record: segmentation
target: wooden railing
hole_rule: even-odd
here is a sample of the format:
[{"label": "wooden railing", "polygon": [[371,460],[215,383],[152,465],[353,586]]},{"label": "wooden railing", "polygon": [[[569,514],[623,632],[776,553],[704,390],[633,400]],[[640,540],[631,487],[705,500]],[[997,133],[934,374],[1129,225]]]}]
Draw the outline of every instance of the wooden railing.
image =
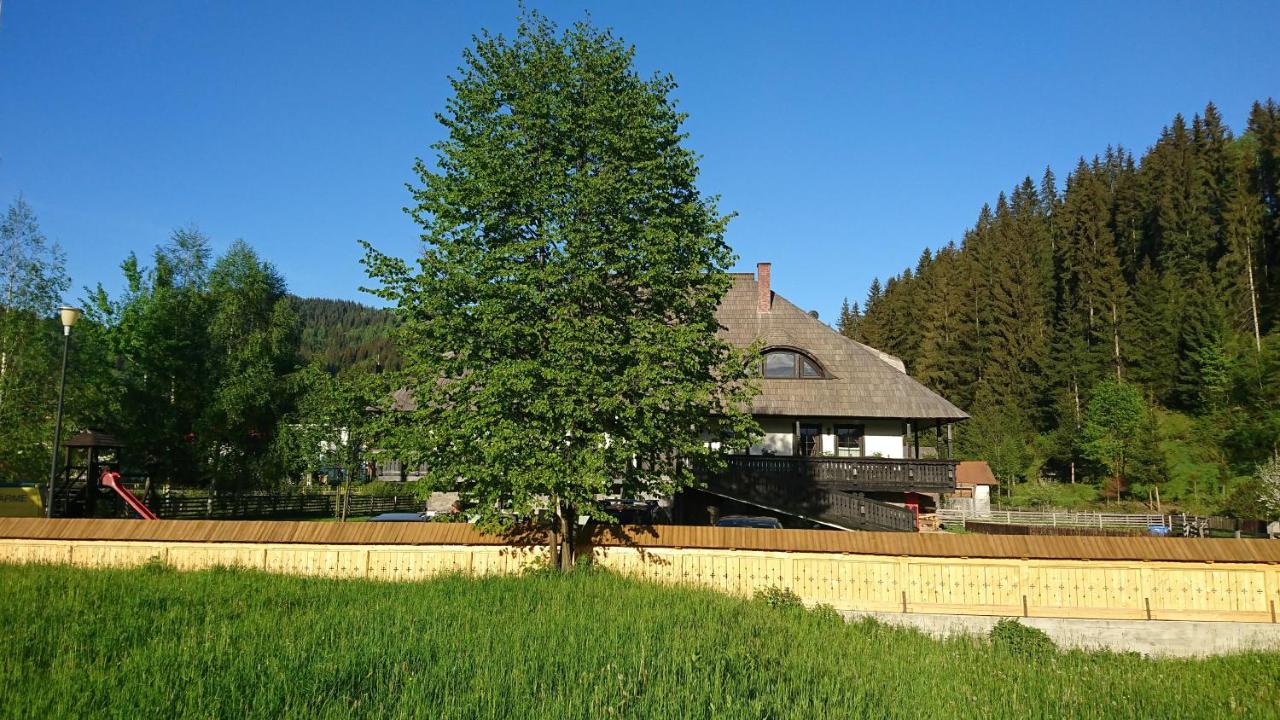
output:
[{"label": "wooden railing", "polygon": [[1146,529],[1154,525],[1170,527],[1170,516],[1150,514],[1134,514],[1087,512],[1054,512],[991,510],[984,513],[966,509],[941,509],[937,512],[939,521],[961,523],[967,520],[1004,524],[1099,528],[1114,527],[1133,527]]},{"label": "wooden railing", "polygon": [[[272,495],[255,495],[199,498],[185,497],[158,498],[152,510],[162,518],[214,518],[229,519],[318,516],[337,516],[343,496],[336,494],[284,496]],[[372,515],[386,512],[422,510],[424,503],[411,496],[389,497],[353,496],[348,499],[347,514],[353,516]]]},{"label": "wooden railing", "polygon": [[855,492],[843,491],[829,486],[768,475],[751,477],[729,473],[709,478],[706,490],[714,494],[811,520],[848,529],[901,531],[911,532],[916,529],[915,513],[905,508],[874,500]]},{"label": "wooden railing", "polygon": [[1070,528],[1137,528],[1145,530],[1155,527],[1163,527],[1165,533],[1173,535],[1206,535],[1209,531],[1240,532],[1242,536],[1261,536],[1266,534],[1265,528],[1266,522],[1262,520],[1245,520],[1222,517],[1208,517],[1183,514],[1136,514],[1068,511],[1064,510],[1038,511],[994,509],[984,512],[963,508],[945,508],[937,511],[938,520],[943,523],[964,524],[970,521],[992,524]]},{"label": "wooden railing", "polygon": [[[148,507],[162,519],[240,519],[302,517],[335,517],[339,514],[343,496],[339,493],[289,494],[257,493],[214,495],[202,494],[159,496],[151,498]],[[409,512],[423,510],[424,502],[410,494],[398,496],[350,496],[346,509],[348,516],[374,515],[386,512]],[[140,499],[145,496],[140,488],[133,491]]]},{"label": "wooden railing", "polygon": [[757,479],[770,478],[813,483],[840,490],[866,492],[954,492],[957,461],[872,458],[806,457],[790,456],[733,455],[728,457],[728,473],[732,476]]}]

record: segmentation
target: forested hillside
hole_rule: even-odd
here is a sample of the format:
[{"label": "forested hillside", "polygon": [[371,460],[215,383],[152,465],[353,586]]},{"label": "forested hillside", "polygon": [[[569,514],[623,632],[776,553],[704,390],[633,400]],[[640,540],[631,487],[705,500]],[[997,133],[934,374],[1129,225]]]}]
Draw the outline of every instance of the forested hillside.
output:
[{"label": "forested hillside", "polygon": [[330,372],[353,368],[376,370],[380,364],[383,369],[395,370],[400,368],[400,359],[394,347],[391,335],[394,320],[390,312],[351,301],[319,298],[293,298],[302,325],[300,353],[307,363],[319,363]]},{"label": "forested hillside", "polygon": [[1003,482],[1051,477],[1065,483],[1095,481],[1102,496],[1147,499],[1157,489],[1196,508],[1247,512],[1254,493],[1246,478],[1280,447],[1280,106],[1270,100],[1253,105],[1245,131],[1234,135],[1212,103],[1188,122],[1178,115],[1143,154],[1116,146],[1075,165],[1062,187],[1049,169],[1038,182],[1029,177],[982,209],[961,242],[923,253],[916,266],[871,287],[863,306],[846,304],[838,325],[845,334],[902,357],[912,374],[974,414],[960,434],[964,454],[991,460]]}]

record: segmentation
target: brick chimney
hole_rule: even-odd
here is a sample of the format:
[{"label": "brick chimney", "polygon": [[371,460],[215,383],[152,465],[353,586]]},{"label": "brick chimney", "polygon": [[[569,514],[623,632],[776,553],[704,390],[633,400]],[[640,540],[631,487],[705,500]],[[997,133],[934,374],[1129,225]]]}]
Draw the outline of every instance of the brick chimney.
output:
[{"label": "brick chimney", "polygon": [[757,264],[757,310],[760,312],[770,312],[772,304],[771,277],[771,263],[767,262],[762,262]]}]

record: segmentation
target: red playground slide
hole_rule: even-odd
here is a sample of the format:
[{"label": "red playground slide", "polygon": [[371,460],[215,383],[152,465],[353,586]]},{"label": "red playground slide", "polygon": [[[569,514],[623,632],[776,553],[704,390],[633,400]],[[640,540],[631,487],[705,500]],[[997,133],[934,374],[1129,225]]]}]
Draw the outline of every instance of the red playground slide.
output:
[{"label": "red playground slide", "polygon": [[148,520],[157,520],[157,516],[151,511],[126,488],[119,483],[120,473],[108,470],[103,472],[100,481],[101,485],[114,491],[140,518]]}]

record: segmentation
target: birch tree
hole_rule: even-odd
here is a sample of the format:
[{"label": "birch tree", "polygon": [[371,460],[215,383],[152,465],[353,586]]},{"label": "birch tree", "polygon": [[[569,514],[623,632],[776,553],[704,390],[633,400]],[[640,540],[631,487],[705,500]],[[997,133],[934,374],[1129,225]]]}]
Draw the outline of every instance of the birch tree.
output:
[{"label": "birch tree", "polygon": [[33,209],[20,196],[10,206],[0,222],[0,327],[0,480],[34,481],[46,474],[56,390],[55,378],[60,347],[52,317],[69,282],[62,252],[56,244],[51,244],[42,233]]}]

